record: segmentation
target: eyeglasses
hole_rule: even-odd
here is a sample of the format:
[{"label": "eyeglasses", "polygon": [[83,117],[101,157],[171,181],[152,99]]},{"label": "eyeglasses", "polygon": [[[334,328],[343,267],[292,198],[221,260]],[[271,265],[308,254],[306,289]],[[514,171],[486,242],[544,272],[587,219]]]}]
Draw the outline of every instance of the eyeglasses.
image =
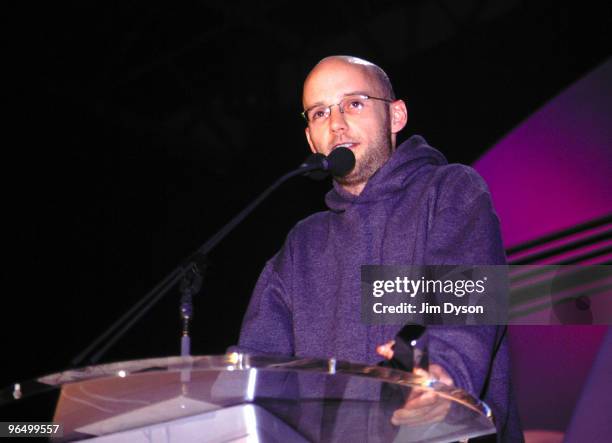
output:
[{"label": "eyeglasses", "polygon": [[318,124],[324,122],[330,115],[332,106],[338,106],[339,112],[351,115],[358,115],[366,108],[369,100],[377,100],[392,104],[393,100],[365,95],[359,95],[350,95],[343,98],[341,102],[327,106],[323,105],[317,105],[307,109],[301,113],[302,117],[310,124]]}]

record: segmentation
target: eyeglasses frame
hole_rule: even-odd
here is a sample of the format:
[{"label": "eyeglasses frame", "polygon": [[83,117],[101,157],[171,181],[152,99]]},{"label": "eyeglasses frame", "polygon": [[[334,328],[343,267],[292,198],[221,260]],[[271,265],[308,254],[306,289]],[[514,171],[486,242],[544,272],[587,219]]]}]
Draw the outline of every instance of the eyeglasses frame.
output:
[{"label": "eyeglasses frame", "polygon": [[[340,102],[326,106],[329,110],[331,116],[331,108],[334,106],[338,106],[347,98],[352,97],[359,97],[366,100],[377,100],[385,102],[389,104],[394,102],[395,100],[388,99],[379,97],[376,97],[364,94],[349,94],[344,97]],[[307,117],[307,113],[314,108],[321,105],[315,105],[305,110],[300,114],[308,124],[310,122]],[[339,111],[344,115],[344,110],[339,106]]]}]

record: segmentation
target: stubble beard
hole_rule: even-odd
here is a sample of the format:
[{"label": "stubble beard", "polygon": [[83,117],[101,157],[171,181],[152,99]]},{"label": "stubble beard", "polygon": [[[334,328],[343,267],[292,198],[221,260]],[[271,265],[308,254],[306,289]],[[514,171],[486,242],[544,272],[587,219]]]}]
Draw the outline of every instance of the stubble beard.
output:
[{"label": "stubble beard", "polygon": [[354,186],[362,183],[366,183],[390,158],[393,151],[391,136],[390,132],[387,128],[388,124],[385,124],[372,141],[366,152],[363,153],[363,157],[357,160],[355,167],[349,174],[343,177],[337,177],[336,180],[339,184],[349,186]]}]

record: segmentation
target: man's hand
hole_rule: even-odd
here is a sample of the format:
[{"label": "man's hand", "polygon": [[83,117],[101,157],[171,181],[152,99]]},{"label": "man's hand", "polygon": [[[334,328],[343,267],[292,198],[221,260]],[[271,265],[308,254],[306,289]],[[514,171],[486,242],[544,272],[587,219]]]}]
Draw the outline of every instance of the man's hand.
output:
[{"label": "man's hand", "polygon": [[392,359],[394,354],[393,347],[395,344],[395,340],[391,340],[391,341],[377,347],[376,352],[381,356],[388,360]]},{"label": "man's hand", "polygon": [[[433,390],[421,388],[413,388],[403,407],[394,412],[391,421],[394,425],[414,425],[437,422],[444,419],[450,407],[450,401],[442,397]],[[412,371],[416,376],[428,379],[434,379],[447,385],[453,387],[454,383],[451,377],[440,365],[430,363],[428,372],[421,368],[416,368]],[[387,359],[392,359],[394,354],[393,347],[396,341],[391,341],[383,345],[378,346],[376,350],[378,354]]]}]

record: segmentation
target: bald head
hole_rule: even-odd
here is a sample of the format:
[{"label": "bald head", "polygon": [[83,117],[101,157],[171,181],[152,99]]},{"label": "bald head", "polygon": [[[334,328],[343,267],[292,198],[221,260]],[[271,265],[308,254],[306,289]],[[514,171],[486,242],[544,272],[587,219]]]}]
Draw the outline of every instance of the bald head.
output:
[{"label": "bald head", "polygon": [[342,55],[335,55],[326,57],[319,61],[309,73],[304,83],[304,90],[306,90],[307,85],[312,77],[321,70],[331,67],[339,69],[350,68],[361,70],[365,76],[369,78],[372,86],[376,89],[375,93],[381,97],[392,100],[396,99],[390,80],[384,70],[375,64],[363,59],[357,57]]},{"label": "bald head", "polygon": [[396,134],[405,126],[407,119],[406,106],[402,100],[396,100],[389,79],[383,70],[371,62],[351,56],[331,56],[323,59],[313,68],[305,80],[302,99],[305,112],[316,112],[312,115],[325,115],[314,120],[309,119],[305,132],[311,151],[328,155],[339,146],[349,147],[356,157],[356,165],[349,175],[335,180],[346,190],[355,195],[360,194],[369,178],[389,159],[396,145]]}]

